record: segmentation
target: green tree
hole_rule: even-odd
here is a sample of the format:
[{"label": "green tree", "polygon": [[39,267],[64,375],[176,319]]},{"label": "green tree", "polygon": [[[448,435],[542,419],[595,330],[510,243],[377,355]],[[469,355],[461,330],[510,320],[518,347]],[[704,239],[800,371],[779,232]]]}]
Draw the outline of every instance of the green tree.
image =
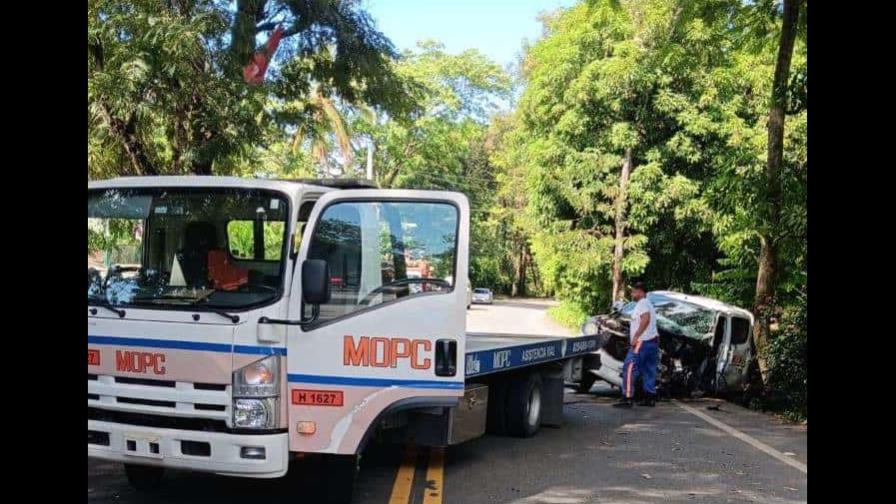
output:
[{"label": "green tree", "polygon": [[[238,0],[235,5],[217,0],[91,0],[88,4],[88,176],[106,176],[120,174],[147,175],[166,173],[229,173],[241,156],[252,155],[256,146],[285,125],[296,129],[310,121],[313,109],[303,114],[277,114],[273,104],[285,100],[307,99],[313,91],[319,96],[337,96],[348,103],[365,103],[396,114],[406,113],[412,105],[408,91],[392,72],[391,60],[396,54],[390,42],[374,28],[369,17],[354,0]],[[279,24],[285,29],[284,38],[270,68],[268,83],[252,87],[243,81],[242,70],[257,49],[257,39],[271,33]]]},{"label": "green tree", "polygon": [[375,147],[373,163],[376,181],[382,187],[455,190],[465,193],[470,199],[473,215],[471,226],[471,277],[474,282],[493,286],[498,279],[495,267],[494,243],[490,238],[485,221],[497,184],[490,160],[490,139],[487,121],[509,97],[510,77],[496,64],[477,51],[469,50],[456,54],[446,53],[442,45],[434,41],[419,42],[417,50],[405,52],[395,66],[396,74],[405,81],[419,107],[415,113],[402,116],[353,113],[352,129],[356,137],[369,139]]},{"label": "green tree", "polygon": [[708,58],[689,42],[686,20],[702,14],[712,24],[725,22],[701,13],[700,7],[669,1],[594,1],[581,3],[546,19],[546,37],[532,46],[526,56],[523,68],[527,86],[520,100],[518,127],[525,154],[516,157],[525,166],[528,216],[538,227],[530,241],[546,286],[564,300],[576,304],[578,313],[592,313],[607,308],[611,299],[621,297],[622,276],[645,272],[653,251],[661,256],[678,254],[681,250],[652,248],[653,236],[680,232],[709,236],[710,209],[700,198],[700,157],[692,135],[678,126],[670,112],[656,107],[665,95],[690,87],[697,77],[687,63],[691,59]]},{"label": "green tree", "polygon": [[754,305],[754,312],[757,316],[757,322],[754,327],[753,340],[759,354],[759,367],[763,383],[768,383],[769,367],[766,361],[764,350],[768,343],[770,320],[775,310],[775,301],[780,264],[779,243],[782,239],[783,185],[785,125],[785,111],[789,101],[788,97],[792,59],[799,26],[800,11],[805,0],[783,0],[780,37],[772,85],[768,117],[768,152],[764,174],[763,201],[760,206],[762,220],[759,229],[760,248]]}]

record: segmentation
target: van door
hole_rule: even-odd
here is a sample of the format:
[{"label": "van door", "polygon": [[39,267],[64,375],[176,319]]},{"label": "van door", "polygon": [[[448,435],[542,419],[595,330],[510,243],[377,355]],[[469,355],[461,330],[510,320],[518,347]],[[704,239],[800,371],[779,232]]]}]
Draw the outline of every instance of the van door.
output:
[{"label": "van door", "polygon": [[748,365],[752,357],[751,334],[752,325],[750,320],[744,317],[736,316],[731,316],[730,321],[728,335],[726,339],[724,352],[725,358],[719,370],[721,379],[719,385],[720,390],[732,391],[741,389],[746,383]]},{"label": "van door", "polygon": [[331,300],[315,309],[302,301],[301,273],[294,275],[289,318],[313,321],[288,328],[288,367],[290,450],[348,454],[355,453],[366,438],[368,428],[389,412],[408,407],[452,406],[463,393],[465,317],[468,259],[469,209],[465,195],[447,192],[361,189],[329,192],[321,197],[313,208],[299,253],[297,274],[304,259],[326,260],[329,269]]}]

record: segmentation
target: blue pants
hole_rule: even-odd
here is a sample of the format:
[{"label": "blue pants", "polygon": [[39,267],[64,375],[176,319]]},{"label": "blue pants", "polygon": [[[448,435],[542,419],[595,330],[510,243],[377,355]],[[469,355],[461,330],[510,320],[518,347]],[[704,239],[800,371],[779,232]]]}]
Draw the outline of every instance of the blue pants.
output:
[{"label": "blue pants", "polygon": [[641,376],[643,384],[644,391],[649,394],[656,394],[656,388],[655,384],[658,362],[658,338],[639,342],[640,346],[638,353],[634,353],[634,348],[630,349],[624,361],[623,368],[623,396],[631,399],[634,395],[634,385],[638,377]]}]

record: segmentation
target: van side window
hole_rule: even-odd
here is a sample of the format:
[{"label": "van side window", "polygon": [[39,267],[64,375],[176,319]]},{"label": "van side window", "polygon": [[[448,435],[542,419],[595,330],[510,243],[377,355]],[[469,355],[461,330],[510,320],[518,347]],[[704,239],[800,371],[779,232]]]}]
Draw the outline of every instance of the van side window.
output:
[{"label": "van side window", "polygon": [[750,335],[750,323],[748,319],[737,317],[731,317],[731,344],[735,345],[739,345],[747,342]]},{"label": "van side window", "polygon": [[[313,232],[307,259],[322,259],[327,261],[330,273],[331,301],[320,307],[319,322],[349,315],[359,310],[400,299],[425,294],[451,291],[454,283],[458,222],[458,209],[451,204],[417,201],[402,201],[390,202],[371,201],[367,202],[339,202],[325,208]],[[306,314],[310,313],[310,307],[305,306]]]}]

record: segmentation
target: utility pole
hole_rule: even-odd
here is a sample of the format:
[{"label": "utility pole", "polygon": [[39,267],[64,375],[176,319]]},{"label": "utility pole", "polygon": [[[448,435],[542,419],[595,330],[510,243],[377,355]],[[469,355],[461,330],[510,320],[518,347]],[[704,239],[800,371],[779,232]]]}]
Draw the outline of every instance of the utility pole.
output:
[{"label": "utility pole", "polygon": [[374,180],[373,163],[373,140],[371,139],[368,143],[367,153],[366,176],[368,180],[372,181]]}]

